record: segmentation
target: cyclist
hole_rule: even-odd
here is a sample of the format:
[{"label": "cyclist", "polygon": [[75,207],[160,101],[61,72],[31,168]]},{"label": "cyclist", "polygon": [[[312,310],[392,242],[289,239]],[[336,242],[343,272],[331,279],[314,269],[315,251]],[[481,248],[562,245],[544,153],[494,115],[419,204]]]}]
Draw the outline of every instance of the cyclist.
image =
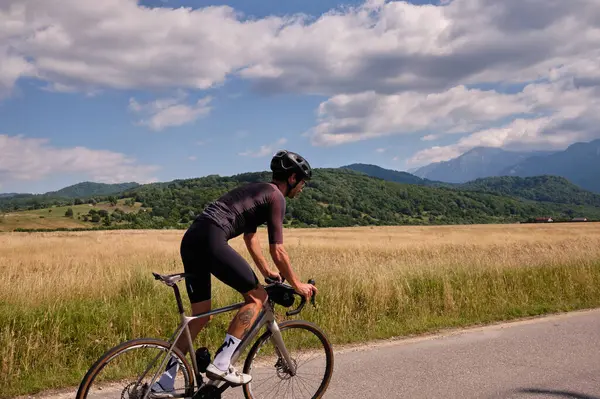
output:
[{"label": "cyclist", "polygon": [[[283,245],[283,222],[286,204],[285,197],[294,198],[303,190],[306,181],[312,178],[312,170],[308,162],[298,154],[287,150],[280,150],[271,159],[272,182],[254,182],[235,188],[208,205],[187,230],[182,239],[180,250],[185,272],[193,275],[186,279],[186,287],[194,316],[211,310],[211,274],[224,283],[241,293],[245,302],[229,325],[224,341],[206,371],[207,378],[227,381],[235,385],[247,384],[251,380],[251,376],[237,371],[230,363],[231,357],[244,336],[250,329],[267,299],[267,295],[247,261],[228,244],[229,240],[242,234],[247,249],[262,275],[280,281],[282,275],[299,294],[309,299],[317,290],[313,285],[301,283],[292,269],[288,255]],[[170,396],[168,392],[173,391],[178,365],[175,359],[171,358],[164,373],[153,386],[152,391]],[[270,254],[280,274],[272,271],[263,255],[257,234],[257,226],[266,222]],[[212,317],[204,317],[191,322],[189,327],[193,339]],[[176,345],[185,354],[188,350],[186,340],[180,338]]]}]

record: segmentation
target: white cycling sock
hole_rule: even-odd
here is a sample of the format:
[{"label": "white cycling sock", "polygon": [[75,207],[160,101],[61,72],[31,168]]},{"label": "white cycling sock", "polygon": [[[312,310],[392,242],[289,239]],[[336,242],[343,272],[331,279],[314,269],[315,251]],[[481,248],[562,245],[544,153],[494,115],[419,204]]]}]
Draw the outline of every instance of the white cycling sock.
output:
[{"label": "white cycling sock", "polygon": [[238,346],[241,340],[227,333],[225,339],[221,347],[217,351],[213,362],[214,366],[223,371],[227,371],[230,365],[231,358],[235,350]]}]

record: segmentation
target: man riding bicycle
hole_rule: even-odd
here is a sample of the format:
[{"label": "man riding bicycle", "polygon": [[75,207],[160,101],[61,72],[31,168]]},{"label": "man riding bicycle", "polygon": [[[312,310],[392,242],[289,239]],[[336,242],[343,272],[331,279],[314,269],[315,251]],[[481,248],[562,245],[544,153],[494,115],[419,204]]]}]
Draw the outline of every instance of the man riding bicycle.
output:
[{"label": "man riding bicycle", "polygon": [[[251,328],[267,299],[267,295],[247,261],[228,244],[229,240],[243,234],[243,238],[251,257],[263,276],[281,281],[280,274],[272,271],[262,253],[256,227],[266,222],[267,227],[270,255],[280,273],[299,294],[309,299],[317,290],[314,285],[301,283],[292,269],[288,255],[283,245],[283,222],[286,205],[285,197],[294,198],[302,191],[306,181],[312,178],[312,169],[304,158],[293,152],[282,150],[273,155],[270,166],[273,173],[271,182],[255,182],[233,189],[208,205],[187,230],[182,240],[180,250],[185,272],[193,275],[186,279],[186,288],[194,315],[211,311],[211,274],[243,295],[245,302],[231,322],[223,343],[216,353],[213,361],[206,370],[207,378],[227,381],[235,385],[247,384],[252,377],[237,371],[230,364],[231,357],[244,336]],[[178,365],[173,357],[167,365],[166,370],[152,388],[154,392],[167,393],[173,390]],[[193,340],[211,318],[203,317],[190,323],[190,332]],[[179,340],[176,345],[184,354],[188,351],[186,340]]]}]

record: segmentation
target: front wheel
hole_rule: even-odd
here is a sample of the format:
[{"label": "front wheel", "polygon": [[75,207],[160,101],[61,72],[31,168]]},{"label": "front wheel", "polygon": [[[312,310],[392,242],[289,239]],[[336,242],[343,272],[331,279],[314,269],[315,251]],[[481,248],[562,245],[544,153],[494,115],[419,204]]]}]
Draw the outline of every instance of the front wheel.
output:
[{"label": "front wheel", "polygon": [[[283,357],[278,354],[274,343],[271,339],[272,333],[268,331],[261,335],[251,348],[244,364],[244,373],[252,375],[252,380],[242,388],[246,399],[255,399],[271,397],[284,398],[320,398],[328,387],[333,371],[334,359],[332,347],[323,331],[313,323],[301,320],[289,320],[278,325],[285,345],[296,368],[296,373],[293,377],[286,369]],[[264,345],[271,341],[273,345]]]},{"label": "front wheel", "polygon": [[[149,338],[141,338],[124,342],[109,350],[92,365],[84,377],[77,392],[76,399],[92,398],[103,399],[109,398],[136,399],[141,399],[150,388],[149,384],[157,371],[157,381],[165,370],[159,368],[171,345],[165,341]],[[186,358],[177,348],[173,348],[170,356],[174,356],[178,360],[179,366],[175,383],[175,395],[170,397],[192,397],[194,386],[193,371]],[[160,396],[149,394],[147,398],[155,398]]]}]

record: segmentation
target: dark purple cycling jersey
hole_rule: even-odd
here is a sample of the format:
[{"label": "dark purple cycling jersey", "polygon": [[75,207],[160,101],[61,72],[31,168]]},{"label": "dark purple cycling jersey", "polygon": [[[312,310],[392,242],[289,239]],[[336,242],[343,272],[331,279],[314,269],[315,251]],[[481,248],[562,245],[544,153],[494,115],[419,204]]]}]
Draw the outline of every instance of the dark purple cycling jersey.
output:
[{"label": "dark purple cycling jersey", "polygon": [[283,243],[283,232],[282,225],[286,208],[286,203],[283,195],[274,183],[256,182],[235,188],[208,205],[196,220],[209,219],[224,230],[228,239],[236,237],[243,233],[251,233],[256,232],[258,226],[267,223],[268,235],[270,244]]}]

